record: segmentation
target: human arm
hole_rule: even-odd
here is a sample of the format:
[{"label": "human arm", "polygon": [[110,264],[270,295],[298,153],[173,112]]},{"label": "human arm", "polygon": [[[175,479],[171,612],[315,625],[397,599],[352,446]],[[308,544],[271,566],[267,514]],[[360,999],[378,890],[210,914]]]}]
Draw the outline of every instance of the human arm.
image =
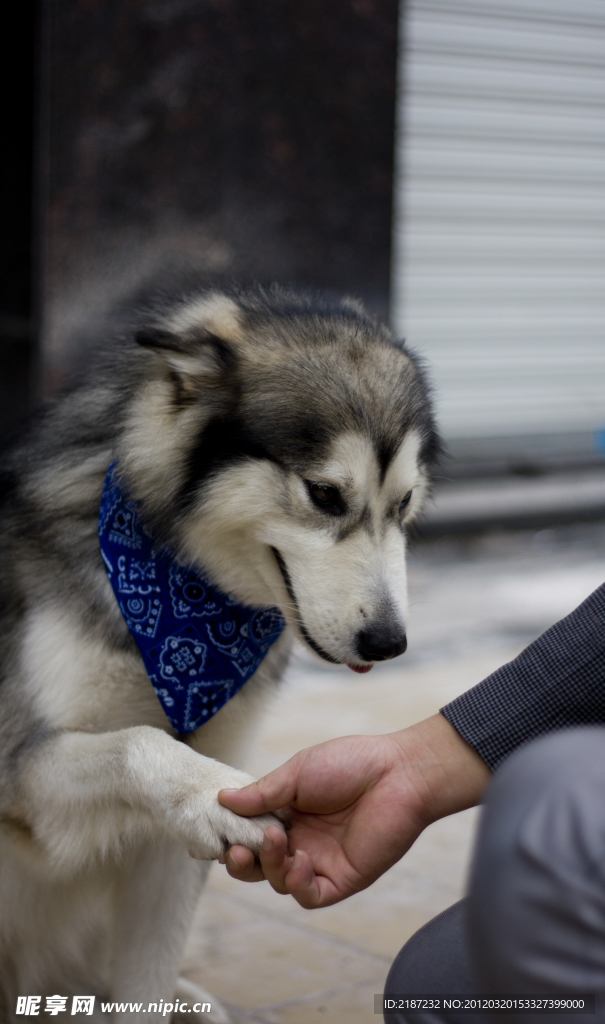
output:
[{"label": "human arm", "polygon": [[304,750],[270,775],[233,795],[223,794],[222,801],[238,813],[251,814],[293,803],[293,826],[288,841],[270,827],[258,865],[243,847],[232,847],[226,862],[232,876],[253,881],[266,876],[277,891],[291,893],[304,906],[327,906],[367,886],[407,851],[424,827],[432,821],[477,802],[489,778],[489,772],[522,743],[545,732],[571,725],[605,722],[605,584],[571,614],[548,630],[516,658],[442,709],[443,713],[402,732],[383,737],[348,737]]},{"label": "human arm", "polygon": [[278,892],[289,893],[304,907],[323,907],[337,902],[368,886],[404,854],[429,822],[477,803],[491,775],[486,765],[441,714],[436,715],[407,729],[383,736],[356,736],[339,738],[304,750],[264,778],[240,791],[221,791],[220,802],[241,815],[257,815],[267,809],[291,806],[292,825],[287,839],[276,827],[267,828],[259,865],[245,847],[232,847],[227,858],[227,868],[234,877],[251,881],[266,877]]},{"label": "human arm", "polygon": [[570,614],[547,630],[515,659],[499,668],[479,684],[462,694],[440,710],[460,735],[476,750],[493,771],[520,745],[545,733],[571,726],[605,723],[605,583]]}]

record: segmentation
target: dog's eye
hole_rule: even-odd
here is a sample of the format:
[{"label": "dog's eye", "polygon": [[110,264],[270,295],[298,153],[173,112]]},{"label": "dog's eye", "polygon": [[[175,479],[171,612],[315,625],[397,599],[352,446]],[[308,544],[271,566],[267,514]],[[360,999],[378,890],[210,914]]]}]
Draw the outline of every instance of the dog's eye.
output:
[{"label": "dog's eye", "polygon": [[343,511],[343,503],[338,489],[332,486],[317,483],[307,482],[308,491],[313,502],[319,507],[333,515],[341,515]]},{"label": "dog's eye", "polygon": [[412,495],[412,490],[410,490],[404,497],[400,503],[399,512],[402,513],[406,509],[410,502]]}]

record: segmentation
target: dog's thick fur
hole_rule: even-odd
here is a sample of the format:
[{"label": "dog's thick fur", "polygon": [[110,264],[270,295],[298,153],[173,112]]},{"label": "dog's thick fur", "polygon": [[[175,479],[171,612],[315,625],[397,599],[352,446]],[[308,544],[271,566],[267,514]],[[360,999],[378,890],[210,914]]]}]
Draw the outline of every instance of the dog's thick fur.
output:
[{"label": "dog's thick fur", "polygon": [[[256,290],[226,294],[206,293],[158,306],[121,338],[87,381],[41,416],[4,461],[7,490],[2,512],[1,605],[0,1001],[4,1018],[12,1021],[17,994],[85,993],[120,1001],[170,1001],[178,990],[180,961],[194,905],[209,862],[237,842],[257,850],[269,817],[244,820],[218,805],[217,790],[244,785],[251,777],[238,770],[245,737],[259,708],[284,671],[293,633],[327,660],[360,668],[400,652],[405,645],[405,528],[421,508],[438,446],[422,373],[408,351],[353,302],[321,303],[284,290]],[[117,459],[122,480],[157,537],[185,561],[203,568],[220,588],[252,606],[280,606],[289,625],[251,680],[212,720],[193,734],[177,738],[165,716],[115,601],[100,555],[97,533],[99,505],[108,465]]]}]

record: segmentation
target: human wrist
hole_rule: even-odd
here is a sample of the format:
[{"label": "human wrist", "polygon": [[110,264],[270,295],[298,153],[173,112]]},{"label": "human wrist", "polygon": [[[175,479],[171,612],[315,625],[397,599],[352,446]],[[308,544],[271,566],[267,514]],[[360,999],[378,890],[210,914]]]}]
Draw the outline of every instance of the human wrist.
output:
[{"label": "human wrist", "polygon": [[416,811],[425,826],[438,819],[479,803],[491,776],[490,769],[476,752],[453,727],[442,714],[439,713],[412,726],[391,735],[399,758],[397,769],[403,772],[407,786],[412,786],[415,794],[417,807]]}]

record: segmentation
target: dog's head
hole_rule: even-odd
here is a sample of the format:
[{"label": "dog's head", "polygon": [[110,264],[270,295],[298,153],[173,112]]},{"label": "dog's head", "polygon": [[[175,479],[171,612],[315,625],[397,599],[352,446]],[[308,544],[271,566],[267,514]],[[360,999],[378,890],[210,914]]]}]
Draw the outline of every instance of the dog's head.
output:
[{"label": "dog's head", "polygon": [[424,377],[412,355],[355,303],[324,305],[278,289],[236,295],[208,294],[186,302],[140,329],[136,339],[148,352],[144,383],[133,403],[118,459],[125,479],[161,536],[183,559],[204,569],[221,588],[250,605],[280,606],[297,635],[322,658],[363,671],[406,650],[406,610],[405,531],[424,505],[431,469],[439,450]]}]

